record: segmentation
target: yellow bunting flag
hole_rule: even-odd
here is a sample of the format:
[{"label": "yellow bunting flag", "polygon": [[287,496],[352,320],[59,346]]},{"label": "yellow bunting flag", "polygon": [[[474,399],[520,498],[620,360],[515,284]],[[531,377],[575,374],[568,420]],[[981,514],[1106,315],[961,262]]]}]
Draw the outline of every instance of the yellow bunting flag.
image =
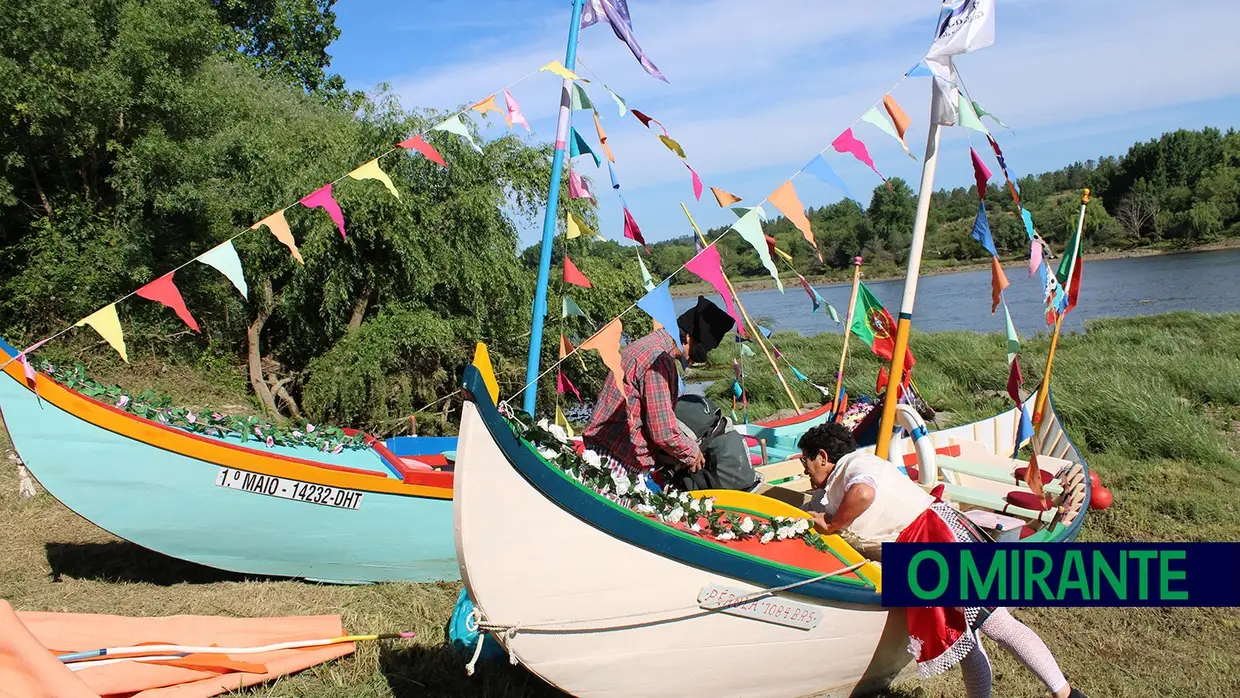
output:
[{"label": "yellow bunting flag", "polygon": [[563,427],[568,437],[571,438],[575,437],[575,433],[561,409],[560,405],[557,404],[555,410],[555,423]]},{"label": "yellow bunting flag", "polygon": [[624,375],[621,357],[620,342],[623,330],[620,318],[615,318],[600,330],[592,337],[580,345],[581,350],[593,350],[599,352],[602,361],[610,370],[617,386],[621,393],[625,395]]},{"label": "yellow bunting flag", "polygon": [[768,197],[769,201],[791,222],[800,230],[806,240],[818,255],[820,262],[822,259],[810,223],[804,212],[804,207],[797,194],[791,180],[787,180]]},{"label": "yellow bunting flag", "polygon": [[304,265],[304,261],[299,251],[284,214],[284,208],[253,225],[250,229],[256,229],[262,226],[266,226],[276,239],[287,247],[295,260]]},{"label": "yellow bunting flag", "polygon": [[395,198],[400,198],[399,194],[390,178],[379,166],[377,157],[376,158],[348,173],[349,177],[356,180],[374,179],[382,183]]},{"label": "yellow bunting flag", "polygon": [[682,148],[678,142],[665,135],[658,135],[659,138],[667,148],[677,154],[681,159],[685,159],[686,156]]},{"label": "yellow bunting flag", "polygon": [[559,354],[559,358],[564,359],[576,349],[574,347],[571,343],[562,333],[560,337]]},{"label": "yellow bunting flag", "polygon": [[128,361],[123,333],[116,310],[115,304],[110,304],[76,323],[75,326],[79,327],[89,325],[110,345],[120,354],[123,360]]},{"label": "yellow bunting flag", "polygon": [[711,186],[710,188],[720,206],[725,208],[731,205],[742,201],[742,199],[720,188]]},{"label": "yellow bunting flag", "polygon": [[582,236],[592,237],[597,234],[583,223],[570,211],[567,218],[566,235],[567,239],[575,239]]},{"label": "yellow bunting flag", "polygon": [[994,314],[1001,301],[1003,291],[1009,286],[1009,282],[997,257],[992,257],[992,314]]},{"label": "yellow bunting flag", "polygon": [[500,114],[508,121],[507,113],[497,105],[496,101],[497,95],[493,94],[487,98],[471,106],[471,109],[485,116],[489,111],[494,111]]},{"label": "yellow bunting flag", "polygon": [[549,63],[539,68],[539,72],[550,72],[562,78],[572,80],[583,80],[577,74],[565,68],[561,62],[557,60]]},{"label": "yellow bunting flag", "polygon": [[593,116],[596,127],[598,137],[605,154],[610,162],[615,163],[615,158],[607,143],[608,138],[602,127],[598,112],[595,109]]},{"label": "yellow bunting flag", "polygon": [[884,106],[898,134],[905,152],[915,159],[915,157],[909,150],[905,136],[906,132],[911,124],[911,120],[908,116],[898,104],[892,95],[886,94],[883,99]]},{"label": "yellow bunting flag", "polygon": [[474,358],[472,364],[479,372],[493,404],[497,404],[499,397],[499,389],[497,381],[495,377],[492,363],[489,357],[488,349],[484,343],[478,342],[476,346]]}]

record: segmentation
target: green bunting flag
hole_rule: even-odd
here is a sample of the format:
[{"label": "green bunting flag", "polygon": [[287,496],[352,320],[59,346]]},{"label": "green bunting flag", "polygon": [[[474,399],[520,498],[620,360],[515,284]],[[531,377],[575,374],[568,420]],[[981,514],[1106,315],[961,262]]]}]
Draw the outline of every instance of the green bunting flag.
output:
[{"label": "green bunting flag", "polygon": [[483,152],[481,147],[475,142],[467,127],[461,119],[459,113],[432,128],[431,130],[444,131],[457,135],[465,139],[471,148],[480,154]]},{"label": "green bunting flag", "polygon": [[643,281],[643,285],[647,291],[651,291],[655,288],[655,284],[648,270],[641,257],[641,251],[638,249],[637,256]]},{"label": "green bunting flag", "polygon": [[959,95],[958,106],[959,116],[958,125],[967,128],[984,133],[989,134],[988,130],[981,121],[977,114],[974,110],[971,102],[962,93]]},{"label": "green bunting flag", "polygon": [[827,302],[826,307],[832,319],[837,325],[841,324],[840,318],[835,308]]},{"label": "green bunting flag", "polygon": [[570,153],[570,157],[576,157],[585,154],[589,154],[594,160],[597,167],[601,167],[601,158],[595,154],[588,144],[573,127],[570,127],[571,132]]},{"label": "green bunting flag", "polygon": [[1017,355],[1020,352],[1021,344],[1008,309],[1006,302],[1004,300],[1003,305],[1005,312],[1005,318],[1007,338],[1007,358],[1010,365]]},{"label": "green bunting flag", "polygon": [[779,289],[783,294],[784,288],[772,258],[761,227],[758,210],[755,208],[743,215],[732,227],[747,242],[753,247],[758,254],[764,266],[775,281]]},{"label": "green bunting flag", "polygon": [[584,318],[590,323],[594,322],[589,317],[578,305],[572,298],[564,295],[562,303],[562,317],[566,318],[570,316],[579,316]]},{"label": "green bunting flag", "polygon": [[971,102],[978,117],[988,117],[995,121],[1001,128],[1011,131],[1012,129],[1001,121],[994,115],[986,111],[975,101]]},{"label": "green bunting flag", "polygon": [[573,83],[573,87],[571,93],[571,110],[595,109],[593,104],[584,88],[578,83]]},{"label": "green bunting flag", "polygon": [[748,344],[742,342],[740,349],[740,355],[748,357],[749,356],[755,356],[755,353],[752,348],[750,348]]}]

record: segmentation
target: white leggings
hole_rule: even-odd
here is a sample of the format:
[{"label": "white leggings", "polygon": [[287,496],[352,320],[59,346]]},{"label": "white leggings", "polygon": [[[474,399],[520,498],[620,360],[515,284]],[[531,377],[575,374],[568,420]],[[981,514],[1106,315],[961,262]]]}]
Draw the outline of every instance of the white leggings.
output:
[{"label": "white leggings", "polygon": [[[980,626],[981,633],[998,643],[1000,647],[1012,654],[1044,683],[1052,694],[1062,689],[1068,683],[1050,650],[1034,631],[1016,619],[1004,608],[997,608]],[[962,659],[961,665],[967,698],[990,698],[993,677],[989,659],[979,642],[971,652]]]}]

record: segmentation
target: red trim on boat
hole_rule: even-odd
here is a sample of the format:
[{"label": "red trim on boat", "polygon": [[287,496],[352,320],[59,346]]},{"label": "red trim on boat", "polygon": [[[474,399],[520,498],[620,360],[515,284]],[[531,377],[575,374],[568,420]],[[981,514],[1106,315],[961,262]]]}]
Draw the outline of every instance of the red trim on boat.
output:
[{"label": "red trim on boat", "polygon": [[781,419],[776,420],[756,422],[756,425],[762,427],[779,427],[792,425],[802,423],[823,415],[831,411],[831,404],[826,404],[810,412],[804,413]]}]

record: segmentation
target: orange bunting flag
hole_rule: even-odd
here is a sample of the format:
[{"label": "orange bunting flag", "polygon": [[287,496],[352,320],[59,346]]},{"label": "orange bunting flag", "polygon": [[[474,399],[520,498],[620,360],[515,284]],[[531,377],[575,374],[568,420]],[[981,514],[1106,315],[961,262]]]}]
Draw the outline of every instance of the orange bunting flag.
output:
[{"label": "orange bunting flag", "polygon": [[564,281],[567,283],[587,288],[592,288],[591,282],[576,266],[566,255],[564,261]]},{"label": "orange bunting flag", "polygon": [[182,321],[193,331],[201,333],[199,326],[188,310],[181,294],[173,281],[173,271],[137,289],[134,294],[148,300],[157,302],[173,310]]},{"label": "orange bunting flag", "polygon": [[722,208],[726,208],[731,205],[742,201],[742,199],[720,188],[711,186],[710,188],[718,203]]},{"label": "orange bunting flag", "polygon": [[256,229],[265,225],[276,239],[287,247],[295,260],[304,265],[304,261],[299,251],[284,214],[284,208],[253,225],[250,229]]},{"label": "orange bunting flag", "polygon": [[571,342],[561,333],[559,348],[559,358],[563,359],[575,351],[575,349]]},{"label": "orange bunting flag", "polygon": [[496,101],[497,95],[493,94],[484,100],[472,105],[471,109],[485,116],[489,112],[494,111],[501,114],[505,119],[506,123],[511,126],[508,115],[497,105]]},{"label": "orange bunting flag", "polygon": [[610,370],[617,386],[621,393],[625,395],[624,374],[621,358],[620,343],[623,327],[619,317],[611,321],[592,337],[580,345],[580,349],[598,351],[603,362]]},{"label": "orange bunting flag", "polygon": [[1001,297],[1004,290],[1009,286],[1009,282],[997,257],[992,257],[992,314],[994,314],[1001,301]]},{"label": "orange bunting flag", "polygon": [[611,163],[615,163],[615,158],[607,143],[608,138],[601,125],[600,119],[597,111],[593,111],[593,116],[596,127],[597,134],[601,145],[607,158]]},{"label": "orange bunting flag", "polygon": [[890,94],[886,94],[883,99],[883,104],[897,131],[905,152],[912,156],[905,139],[905,134],[911,123],[910,119]]},{"label": "orange bunting flag", "polygon": [[804,212],[804,207],[797,194],[791,180],[787,180],[768,197],[768,201],[774,205],[782,214],[800,230],[805,239],[815,250],[820,262],[822,259],[810,223]]},{"label": "orange bunting flag", "polygon": [[1048,499],[1044,492],[1044,487],[1043,478],[1037,460],[1036,452],[1033,452],[1025,470],[1024,479],[1031,492],[1037,497],[1039,501],[1046,502]]}]

